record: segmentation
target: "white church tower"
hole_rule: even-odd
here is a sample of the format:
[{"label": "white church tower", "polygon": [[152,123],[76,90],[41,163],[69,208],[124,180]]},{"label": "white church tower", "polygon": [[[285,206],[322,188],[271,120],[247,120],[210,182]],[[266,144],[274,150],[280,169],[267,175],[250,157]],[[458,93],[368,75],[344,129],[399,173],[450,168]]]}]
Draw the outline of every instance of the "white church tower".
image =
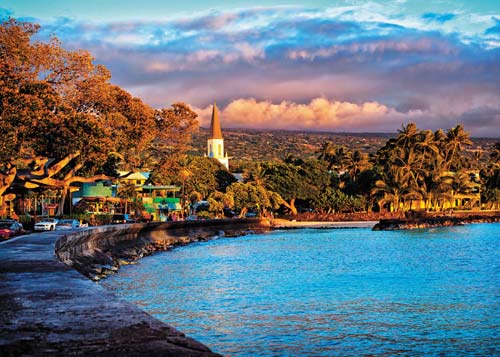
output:
[{"label": "white church tower", "polygon": [[229,170],[229,159],[227,155],[224,150],[224,140],[222,136],[218,111],[215,100],[214,100],[210,131],[210,135],[207,142],[207,156],[216,159]]}]

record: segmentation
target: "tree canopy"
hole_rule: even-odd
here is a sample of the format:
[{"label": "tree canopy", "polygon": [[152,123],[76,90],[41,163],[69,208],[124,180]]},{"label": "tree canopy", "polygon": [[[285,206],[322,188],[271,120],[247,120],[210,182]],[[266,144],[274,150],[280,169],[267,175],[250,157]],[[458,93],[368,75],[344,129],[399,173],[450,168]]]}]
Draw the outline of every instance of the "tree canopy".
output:
[{"label": "tree canopy", "polygon": [[180,155],[187,147],[191,134],[197,127],[196,115],[185,103],[174,103],[171,108],[154,109],[110,82],[111,74],[104,66],[95,64],[92,55],[85,50],[67,51],[55,37],[46,43],[32,40],[40,27],[35,24],[9,19],[0,25],[0,137],[0,197],[15,183],[18,188],[34,189],[38,187],[48,187],[65,191],[73,183],[113,177],[118,162],[125,169],[137,169],[161,167],[171,156]]}]

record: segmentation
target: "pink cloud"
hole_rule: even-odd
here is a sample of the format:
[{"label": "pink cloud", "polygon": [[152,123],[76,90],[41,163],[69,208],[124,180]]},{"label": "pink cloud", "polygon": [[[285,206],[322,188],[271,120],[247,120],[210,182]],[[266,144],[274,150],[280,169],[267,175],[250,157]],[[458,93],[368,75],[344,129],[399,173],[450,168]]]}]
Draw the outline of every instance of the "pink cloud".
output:
[{"label": "pink cloud", "polygon": [[[398,127],[405,117],[419,117],[422,113],[416,112],[403,114],[378,102],[367,102],[359,104],[342,101],[333,101],[322,97],[318,97],[305,104],[301,104],[290,101],[284,101],[275,104],[269,101],[258,101],[253,98],[237,99],[229,103],[220,113],[223,127],[240,128],[300,130],[333,131],[354,131],[379,129],[385,124],[391,128]],[[212,107],[211,105],[204,108],[195,108],[198,114],[201,126],[208,127],[210,122]]]}]

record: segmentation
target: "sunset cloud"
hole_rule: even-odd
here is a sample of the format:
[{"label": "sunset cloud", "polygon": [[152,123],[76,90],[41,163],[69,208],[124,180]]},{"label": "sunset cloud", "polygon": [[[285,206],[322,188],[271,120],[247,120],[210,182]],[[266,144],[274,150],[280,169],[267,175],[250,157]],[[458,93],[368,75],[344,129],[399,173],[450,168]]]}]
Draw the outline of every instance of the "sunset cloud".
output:
[{"label": "sunset cloud", "polygon": [[[404,113],[400,113],[393,109],[376,102],[367,102],[359,104],[329,100],[325,98],[314,98],[310,102],[303,104],[287,101],[283,101],[279,103],[273,103],[269,101],[258,101],[252,98],[234,100],[221,110],[220,114],[223,126],[234,128],[265,128],[289,130],[342,131],[365,131],[369,129],[373,130],[381,125],[399,126]],[[210,125],[212,106],[208,106],[204,108],[194,108],[199,115],[200,124],[206,127]],[[414,117],[419,115],[418,111],[409,114]]]}]

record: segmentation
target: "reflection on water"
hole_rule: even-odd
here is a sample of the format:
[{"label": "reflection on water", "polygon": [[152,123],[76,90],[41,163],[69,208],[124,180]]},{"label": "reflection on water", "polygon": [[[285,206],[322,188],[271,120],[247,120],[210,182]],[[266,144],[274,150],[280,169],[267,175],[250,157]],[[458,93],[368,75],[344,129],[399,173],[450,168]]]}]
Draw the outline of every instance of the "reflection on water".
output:
[{"label": "reflection on water", "polygon": [[270,234],[223,239],[187,246],[145,258],[137,265],[123,267],[118,274],[101,284],[160,319],[208,345],[216,352],[231,356],[364,355],[500,355],[500,224],[484,224],[458,227],[396,232],[373,232],[367,229],[278,231]]}]

